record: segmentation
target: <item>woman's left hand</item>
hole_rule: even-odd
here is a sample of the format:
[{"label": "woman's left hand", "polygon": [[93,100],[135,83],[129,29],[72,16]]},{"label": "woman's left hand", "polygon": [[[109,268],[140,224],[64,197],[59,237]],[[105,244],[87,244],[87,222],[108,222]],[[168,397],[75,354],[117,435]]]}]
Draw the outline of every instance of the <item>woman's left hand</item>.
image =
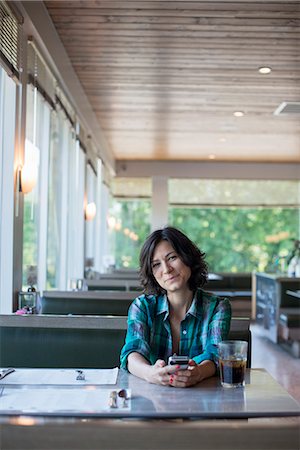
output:
[{"label": "woman's left hand", "polygon": [[174,387],[189,387],[194,385],[200,382],[206,378],[213,376],[215,374],[216,370],[215,364],[211,360],[204,361],[199,365],[193,360],[189,360],[189,367],[184,370],[179,370],[174,374],[170,376],[169,384]]}]

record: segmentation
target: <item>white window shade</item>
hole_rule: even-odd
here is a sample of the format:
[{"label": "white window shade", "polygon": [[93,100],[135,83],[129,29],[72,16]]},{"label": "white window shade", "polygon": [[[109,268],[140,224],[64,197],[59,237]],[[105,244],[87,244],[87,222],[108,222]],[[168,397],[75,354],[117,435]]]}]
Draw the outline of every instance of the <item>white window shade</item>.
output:
[{"label": "white window shade", "polygon": [[229,180],[195,179],[171,179],[169,182],[169,204],[174,205],[228,206],[270,206],[300,207],[300,182],[296,180],[292,181],[256,180]]},{"label": "white window shade", "polygon": [[123,198],[148,198],[152,196],[152,183],[151,178],[127,178],[117,177],[112,180],[111,185],[111,192],[114,197]]},{"label": "white window shade", "polygon": [[62,108],[67,118],[73,127],[75,126],[76,119],[76,115],[75,110],[67,97],[59,86],[57,86],[56,89],[56,103],[58,103]]},{"label": "white window shade", "polygon": [[61,109],[73,128],[76,126],[76,113],[71,103],[59,85],[50,68],[34,40],[30,39],[28,42],[27,55],[27,60],[28,82],[34,86],[51,106],[54,109]]}]

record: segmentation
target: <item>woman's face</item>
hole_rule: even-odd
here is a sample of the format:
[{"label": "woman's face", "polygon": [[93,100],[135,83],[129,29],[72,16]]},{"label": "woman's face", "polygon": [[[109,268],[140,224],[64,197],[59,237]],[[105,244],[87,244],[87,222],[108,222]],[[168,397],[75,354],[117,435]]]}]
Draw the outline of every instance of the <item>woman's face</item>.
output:
[{"label": "woman's face", "polygon": [[174,292],[188,289],[188,281],[191,275],[191,269],[183,263],[171,244],[167,241],[163,240],[155,248],[151,265],[153,275],[160,286],[168,292]]}]

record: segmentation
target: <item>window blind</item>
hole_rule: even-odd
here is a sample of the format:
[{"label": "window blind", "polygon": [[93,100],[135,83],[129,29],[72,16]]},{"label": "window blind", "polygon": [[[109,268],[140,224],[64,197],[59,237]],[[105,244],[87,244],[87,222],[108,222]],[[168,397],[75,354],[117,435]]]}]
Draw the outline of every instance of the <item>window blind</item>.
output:
[{"label": "window blind", "polygon": [[19,79],[21,62],[21,24],[19,22],[5,1],[0,1],[0,59],[1,63],[10,76]]},{"label": "window blind", "polygon": [[72,127],[75,128],[77,120],[75,111],[73,107],[61,88],[58,86],[56,86],[55,98],[56,102],[63,110]]}]

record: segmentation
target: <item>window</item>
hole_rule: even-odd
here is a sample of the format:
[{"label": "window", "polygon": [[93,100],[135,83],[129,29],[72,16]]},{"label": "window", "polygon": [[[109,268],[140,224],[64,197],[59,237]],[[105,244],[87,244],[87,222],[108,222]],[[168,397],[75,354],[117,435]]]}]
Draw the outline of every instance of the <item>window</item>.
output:
[{"label": "window", "polygon": [[137,268],[139,265],[139,254],[141,246],[150,232],[151,200],[131,199],[115,199],[111,198],[111,205],[109,211],[108,221],[110,245],[110,252],[111,258],[108,258],[106,266],[113,265],[117,268]]},{"label": "window", "polygon": [[[45,263],[41,259],[42,239],[41,222],[43,217],[47,217],[47,204],[46,199],[47,181],[42,175],[42,171],[48,162],[49,137],[50,115],[50,108],[38,91],[32,85],[28,85],[27,91],[26,126],[26,133],[24,163],[24,167],[28,167],[28,172],[31,178],[36,180],[31,191],[24,194],[23,246],[23,279],[22,283],[24,288],[31,284],[37,285],[39,276],[38,271],[43,272],[45,269]],[[29,275],[32,280],[27,280]]]},{"label": "window", "polygon": [[107,257],[106,267],[112,265],[119,269],[122,268],[131,268],[136,269],[139,265],[139,255],[141,246],[150,232],[151,212],[151,203],[152,187],[151,178],[126,178],[116,177],[111,184],[111,194],[108,219],[109,237],[109,245],[110,251]]},{"label": "window", "polygon": [[13,235],[14,205],[14,156],[16,101],[16,94],[17,92],[16,85],[0,66],[0,313],[12,313],[12,307],[11,296],[6,294],[13,291]]},{"label": "window", "polygon": [[254,270],[263,271],[281,271],[285,269],[286,257],[292,249],[294,240],[299,237],[299,181],[293,181],[190,180],[189,180],[169,180],[169,196],[172,203],[169,208],[169,223],[181,229],[206,252],[210,270],[214,272],[250,272]]},{"label": "window", "polygon": [[69,167],[68,201],[67,203],[68,213],[67,260],[67,284],[72,279],[83,278],[84,268],[84,203],[85,181],[85,168],[86,160],[84,152],[80,146],[79,141],[77,140],[75,144],[72,139],[69,143],[70,147],[68,168]]},{"label": "window", "polygon": [[[66,289],[68,282],[68,272],[67,268],[68,254],[68,225],[74,213],[73,209],[69,217],[70,208],[74,207],[69,205],[68,190],[71,184],[79,182],[71,171],[73,167],[70,163],[71,159],[76,159],[76,144],[74,131],[69,121],[66,117],[64,111],[59,109],[57,113],[53,113],[51,119],[49,167],[48,215],[47,248],[47,288],[51,288]],[[75,177],[73,181],[69,178]]]},{"label": "window", "polygon": [[[86,231],[85,238],[85,260],[89,259],[93,267],[94,265],[96,253],[95,244],[95,238],[97,231],[100,232],[96,228],[96,216],[91,215],[90,217],[87,217],[87,208],[94,204],[96,208],[97,192],[97,178],[95,170],[89,163],[86,170],[87,175],[86,184],[86,208],[85,215],[86,213],[85,230]],[[100,213],[98,210],[98,214]]]}]

